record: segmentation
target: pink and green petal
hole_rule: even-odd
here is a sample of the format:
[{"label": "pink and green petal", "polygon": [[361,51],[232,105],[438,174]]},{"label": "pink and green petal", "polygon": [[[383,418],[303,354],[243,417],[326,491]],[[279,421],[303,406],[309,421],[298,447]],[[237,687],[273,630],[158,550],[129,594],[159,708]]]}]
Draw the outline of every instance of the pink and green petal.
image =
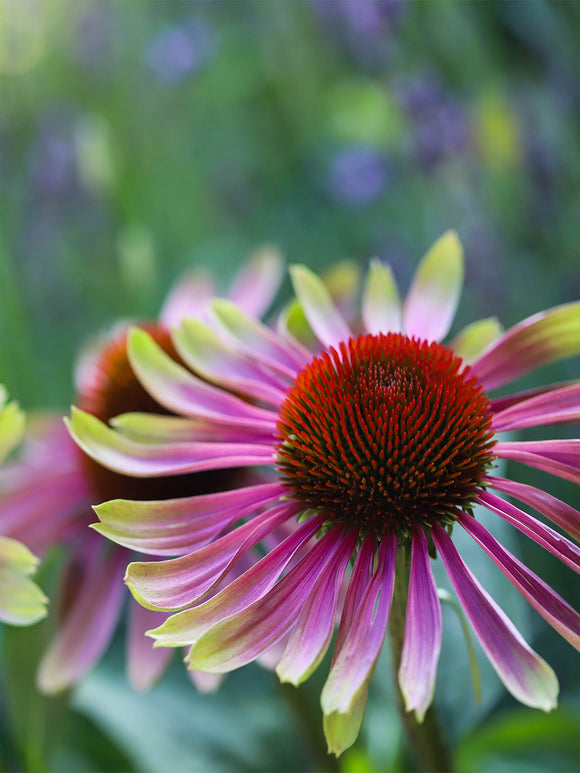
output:
[{"label": "pink and green petal", "polygon": [[551,626],[576,649],[580,651],[580,615],[548,585],[503,547],[483,526],[470,516],[461,514],[459,521],[463,527],[484,550],[512,583]]},{"label": "pink and green petal", "polygon": [[215,291],[215,286],[212,278],[207,272],[197,271],[184,275],[170,291],[163,305],[158,319],[165,327],[170,328],[178,326],[184,318],[189,317],[203,318],[208,305]]},{"label": "pink and green petal", "polygon": [[16,402],[6,403],[6,391],[0,384],[0,463],[4,460],[20,441],[24,432],[25,426],[25,417],[23,413]]},{"label": "pink and green petal", "polygon": [[580,440],[575,439],[571,440],[519,441],[497,443],[494,449],[494,453],[497,457],[520,462],[534,468],[540,469],[576,483],[580,483]]},{"label": "pink and green petal", "polygon": [[169,617],[162,626],[147,633],[157,640],[157,646],[185,646],[194,644],[203,634],[221,621],[244,609],[268,593],[299,550],[312,538],[323,522],[323,516],[310,518],[302,524],[285,540],[264,557],[213,597],[193,608],[175,614]]},{"label": "pink and green petal", "polygon": [[471,364],[492,344],[502,335],[503,329],[498,320],[494,317],[480,320],[470,324],[463,329],[451,342],[449,346],[457,355],[461,357],[466,364]]},{"label": "pink and green petal", "polygon": [[356,533],[354,530],[343,537],[344,552],[336,552],[336,560],[328,564],[318,578],[314,587],[302,609],[300,615],[276,670],[281,681],[297,685],[307,679],[319,665],[329,646],[332,637],[341,587],[345,571],[356,543]]},{"label": "pink and green petal", "polygon": [[143,444],[133,441],[116,432],[93,416],[73,407],[70,420],[67,420],[67,425],[74,440],[87,454],[107,468],[123,474],[138,477],[146,477],[154,475],[175,475],[189,472],[270,464],[274,461],[272,444],[250,444],[201,442],[156,444],[152,443]]},{"label": "pink and green petal", "polygon": [[557,705],[558,684],[555,674],[548,664],[532,650],[503,611],[480,585],[460,557],[451,539],[440,525],[434,524],[432,530],[433,539],[445,566],[457,596],[488,658],[508,690],[523,704],[546,711],[553,709]]},{"label": "pink and green petal", "polygon": [[491,399],[490,401],[492,413],[498,413],[527,400],[534,397],[546,394],[555,390],[580,384],[577,380],[557,383],[504,396]]},{"label": "pink and green petal", "polygon": [[495,414],[493,418],[493,429],[497,432],[513,431],[535,426],[562,423],[568,423],[580,420],[580,384],[576,384],[543,393],[522,401]]},{"label": "pink and green petal", "polygon": [[352,334],[347,324],[333,302],[330,293],[320,278],[304,265],[293,265],[290,270],[292,281],[296,295],[310,326],[321,343],[327,347],[333,346],[337,347],[340,342],[348,340]]},{"label": "pink and green petal", "polygon": [[575,571],[580,573],[580,548],[565,537],[513,505],[489,492],[483,491],[476,501],[497,514],[561,560],[564,563]]},{"label": "pink and green petal", "polygon": [[524,375],[534,369],[558,360],[580,354],[580,301],[556,307],[528,318],[510,329],[473,364],[474,372],[486,389],[494,389]]},{"label": "pink and green petal", "polygon": [[407,336],[425,339],[432,341],[440,341],[448,334],[454,316],[463,284],[464,271],[463,250],[457,235],[454,231],[448,231],[439,238],[423,258],[417,270],[404,305],[404,330]]},{"label": "pink and green petal", "polygon": [[181,327],[174,331],[173,340],[180,355],[190,368],[208,380],[230,389],[234,389],[250,398],[264,401],[277,408],[285,397],[285,383],[267,374],[264,369],[247,357],[238,353],[227,345],[213,329],[196,319],[184,320]]},{"label": "pink and green petal", "polygon": [[228,491],[162,501],[141,501],[113,500],[93,508],[102,523],[93,525],[94,529],[124,546],[156,555],[178,555],[206,544],[231,524],[256,510],[277,500],[286,493],[284,487],[277,483],[255,485]]},{"label": "pink and green petal", "polygon": [[191,417],[206,417],[221,423],[236,424],[250,428],[267,429],[275,425],[277,416],[275,412],[256,407],[227,392],[200,379],[178,364],[159,347],[148,333],[135,327],[129,334],[128,343],[128,354],[132,367],[140,381],[157,401],[175,413]]},{"label": "pink and green petal", "polygon": [[[303,609],[311,610],[311,596],[319,589],[323,598],[329,585],[334,588],[335,575],[348,562],[354,546],[353,540],[345,540],[343,528],[336,527],[315,544],[302,560],[294,567],[262,597],[240,611],[209,628],[194,644],[187,657],[192,668],[215,673],[224,673],[240,667],[254,660],[279,641],[295,624]],[[317,638],[310,643],[303,660],[293,664],[299,674],[302,669],[308,669],[312,658],[317,659],[324,642]],[[309,634],[314,637],[314,632],[308,627]]]},{"label": "pink and green petal", "polygon": [[125,580],[138,602],[152,609],[177,610],[193,604],[214,588],[241,556],[266,536],[277,526],[296,514],[298,507],[285,502],[282,506],[268,510],[209,544],[187,555],[161,562],[135,562],[129,565]]},{"label": "pink and green petal", "polygon": [[535,509],[565,531],[577,541],[580,541],[580,512],[566,503],[548,493],[529,485],[493,476],[485,480],[489,487],[514,497]]},{"label": "pink and green petal", "polygon": [[40,690],[46,693],[55,693],[70,687],[98,661],[109,643],[119,616],[123,594],[122,576],[127,559],[125,552],[116,550],[105,557],[102,551],[93,550],[82,568],[83,574],[80,580],[70,577],[70,587],[74,588],[75,596],[55,636],[41,660],[37,679]]},{"label": "pink and green petal", "polygon": [[281,283],[283,276],[284,259],[277,247],[273,245],[264,245],[253,253],[233,282],[228,293],[228,298],[248,315],[257,318],[263,316],[269,307]]},{"label": "pink and green petal", "polygon": [[128,439],[140,442],[206,442],[210,441],[231,443],[246,442],[266,443],[273,441],[274,434],[273,430],[262,430],[254,431],[233,425],[221,425],[213,423],[207,419],[191,419],[174,416],[160,415],[148,413],[126,413],[112,419],[110,423],[116,430]]},{"label": "pink and green petal", "polygon": [[367,702],[369,685],[374,669],[374,664],[367,677],[352,699],[349,710],[347,713],[337,711],[323,714],[323,726],[329,754],[333,753],[337,757],[353,745],[357,738],[363,721]]},{"label": "pink and green petal", "polygon": [[366,331],[373,334],[392,332],[400,332],[402,328],[402,306],[396,283],[390,267],[381,263],[378,259],[373,259],[370,264],[363,293],[362,316]]},{"label": "pink and green petal", "polygon": [[436,674],[442,639],[442,620],[441,609],[436,586],[431,569],[426,536],[422,529],[416,529],[413,534],[411,562],[404,641],[398,678],[407,711],[414,711],[418,721],[422,722],[426,712],[433,699],[436,679]]},{"label": "pink and green petal", "polygon": [[212,320],[219,329],[233,341],[242,352],[283,376],[289,379],[294,379],[297,372],[309,362],[312,356],[310,351],[288,339],[284,339],[268,327],[257,320],[247,316],[237,307],[229,301],[222,299],[216,299],[211,306]]},{"label": "pink and green petal", "polygon": [[374,539],[368,538],[360,551],[363,555],[353,571],[335,648],[333,662],[321,696],[321,704],[325,715],[339,714],[348,716],[356,710],[357,700],[374,669],[383,645],[393,593],[395,557],[397,547],[396,538],[392,535],[385,535],[378,548],[377,565],[369,581],[368,576],[368,556],[373,553]]}]

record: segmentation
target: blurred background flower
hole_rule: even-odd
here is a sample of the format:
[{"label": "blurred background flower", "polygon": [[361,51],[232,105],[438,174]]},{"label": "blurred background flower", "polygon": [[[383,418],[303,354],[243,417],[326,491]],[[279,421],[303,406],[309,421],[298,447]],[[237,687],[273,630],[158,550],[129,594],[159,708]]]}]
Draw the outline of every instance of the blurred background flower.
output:
[{"label": "blurred background flower", "polygon": [[[392,0],[263,2],[249,0],[119,3],[60,0],[0,0],[0,379],[28,411],[66,411],[74,396],[70,373],[80,343],[118,318],[153,319],[169,287],[184,270],[203,263],[226,281],[256,244],[276,240],[291,262],[302,262],[319,272],[344,259],[364,265],[372,255],[391,262],[404,289],[418,256],[446,228],[457,228],[466,249],[466,294],[458,311],[457,326],[494,312],[506,327],[538,310],[580,297],[580,83],[580,6],[576,3],[466,3],[415,3]],[[33,684],[35,665],[52,632],[44,621],[32,628],[1,631],[0,769],[166,770],[170,758],[172,770],[321,770],[330,765],[317,734],[317,683],[299,692],[300,707],[263,672],[250,666],[228,680],[224,692],[201,700],[183,679],[179,663],[150,695],[133,695],[122,672],[123,640],[115,641],[108,659],[68,698],[39,698]],[[463,769],[576,770],[580,763],[580,690],[578,663],[546,626],[532,619],[478,551],[468,560],[494,596],[500,598],[524,635],[562,677],[561,709],[545,717],[533,718],[505,698],[482,662],[487,689],[483,705],[477,708],[469,694],[468,663],[458,623],[448,609],[436,699]],[[400,769],[407,763],[394,712],[386,657],[378,666],[362,738],[341,760],[344,770]],[[577,608],[580,592],[548,557],[523,545],[518,553]],[[65,557],[57,550],[47,557],[38,581],[49,592]],[[575,377],[575,367],[563,362],[521,388]],[[553,493],[578,507],[578,491],[560,482]],[[528,480],[515,463],[509,473]]]}]

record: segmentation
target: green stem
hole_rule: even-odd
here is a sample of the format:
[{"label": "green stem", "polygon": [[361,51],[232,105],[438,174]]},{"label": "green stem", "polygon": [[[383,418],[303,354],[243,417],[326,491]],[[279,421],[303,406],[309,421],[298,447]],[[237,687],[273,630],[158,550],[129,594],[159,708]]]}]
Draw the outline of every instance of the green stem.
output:
[{"label": "green stem", "polygon": [[420,771],[431,773],[452,773],[453,763],[450,751],[444,738],[436,711],[433,705],[426,712],[423,722],[419,723],[416,718],[414,712],[406,712],[404,698],[399,687],[398,676],[404,638],[410,563],[410,549],[401,546],[397,552],[395,589],[389,619],[389,631],[391,644],[394,679],[400,717],[411,749],[417,761]]}]

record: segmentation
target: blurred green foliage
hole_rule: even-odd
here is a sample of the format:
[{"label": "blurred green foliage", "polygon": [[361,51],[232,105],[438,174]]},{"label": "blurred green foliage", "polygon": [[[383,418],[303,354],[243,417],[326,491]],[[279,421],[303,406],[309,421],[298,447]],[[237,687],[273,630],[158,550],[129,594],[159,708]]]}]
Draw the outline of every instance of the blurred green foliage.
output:
[{"label": "blurred green foliage", "polygon": [[[289,259],[322,269],[343,258],[364,264],[373,254],[391,262],[404,287],[422,253],[447,227],[457,228],[466,247],[467,285],[457,323],[495,314],[507,325],[540,309],[580,297],[580,3],[533,1],[441,2],[296,0],[195,2],[106,2],[102,0],[0,0],[0,380],[27,409],[65,409],[73,398],[72,371],[76,354],[85,339],[121,317],[153,317],[177,275],[193,266],[211,268],[223,283],[259,243],[277,241]],[[30,676],[43,626],[28,631],[2,632],[8,675],[0,702],[0,770],[285,770],[334,768],[309,747],[300,718],[308,701],[316,707],[316,688],[303,687],[303,709],[292,705],[276,691],[274,678],[254,667],[232,677],[217,696],[198,696],[178,668],[149,696],[132,694],[117,663],[119,645],[75,695],[71,706],[35,696]],[[469,678],[454,679],[455,669],[468,669],[466,655],[459,664],[452,642],[461,635],[448,620],[440,689],[449,735],[459,740],[461,770],[576,770],[580,764],[580,674],[572,649],[530,616],[530,637],[560,675],[564,708],[547,717],[516,708],[490,677],[484,683],[484,706],[474,708]],[[344,771],[401,770],[410,765],[390,703],[387,665],[377,674],[361,740],[339,763]],[[579,589],[569,589],[569,571],[520,540],[525,559],[578,607]],[[578,507],[578,492],[562,483],[559,494]],[[576,365],[554,368],[553,377],[570,378]],[[163,756],[155,742],[163,737]]]}]

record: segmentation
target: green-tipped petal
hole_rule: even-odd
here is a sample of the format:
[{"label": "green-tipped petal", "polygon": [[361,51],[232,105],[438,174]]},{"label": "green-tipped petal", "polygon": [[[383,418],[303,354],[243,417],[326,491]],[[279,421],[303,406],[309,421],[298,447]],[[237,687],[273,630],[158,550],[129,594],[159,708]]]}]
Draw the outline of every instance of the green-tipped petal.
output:
[{"label": "green-tipped petal", "polygon": [[20,409],[17,403],[13,402],[5,404],[6,397],[6,393],[3,387],[1,387],[0,398],[0,463],[19,442],[24,432],[25,424],[25,418],[24,414]]},{"label": "green-tipped petal", "polygon": [[47,598],[37,585],[28,578],[35,570],[39,560],[23,545],[17,541],[9,538],[0,537],[0,620],[13,625],[27,625],[36,622],[46,615]]},{"label": "green-tipped petal", "polygon": [[389,266],[385,266],[379,260],[373,259],[370,264],[363,294],[362,315],[367,332],[374,334],[392,332],[400,332],[402,327],[402,314],[401,301],[393,274]]},{"label": "green-tipped petal", "polygon": [[404,325],[406,334],[429,340],[439,341],[445,337],[449,330],[453,319],[463,284],[464,270],[463,248],[455,231],[447,231],[431,248],[423,258],[417,270],[404,306]]},{"label": "green-tipped petal", "polygon": [[329,291],[322,280],[304,265],[293,265],[290,270],[293,286],[304,313],[312,329],[321,343],[327,346],[336,346],[342,341],[348,340],[351,336],[351,331],[333,302]]},{"label": "green-tipped petal", "polygon": [[351,704],[347,713],[332,712],[324,715],[323,722],[324,731],[328,747],[328,752],[338,757],[356,741],[362,724],[366,707],[370,679],[370,675],[358,691]]},{"label": "green-tipped petal", "polygon": [[483,353],[483,351],[502,335],[503,329],[497,318],[491,317],[474,322],[465,327],[449,345],[454,352],[463,359],[466,364],[470,364]]}]

